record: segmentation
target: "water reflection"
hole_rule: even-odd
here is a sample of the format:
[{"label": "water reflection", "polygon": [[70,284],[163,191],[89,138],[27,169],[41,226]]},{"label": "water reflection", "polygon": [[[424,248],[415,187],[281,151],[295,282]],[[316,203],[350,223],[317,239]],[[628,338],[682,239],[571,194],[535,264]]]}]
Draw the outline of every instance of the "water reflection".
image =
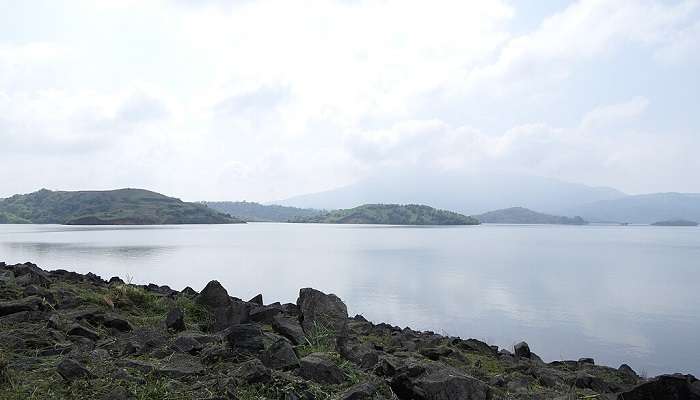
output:
[{"label": "water reflection", "polygon": [[700,297],[696,289],[700,243],[699,231],[641,227],[557,227],[543,226],[418,227],[342,226],[267,223],[223,226],[120,227],[64,227],[48,226],[0,227],[0,260],[12,262],[33,261],[47,268],[66,268],[108,276],[132,276],[139,283],[158,282],[177,288],[188,286],[202,288],[210,279],[219,279],[233,296],[248,298],[262,291],[267,301],[295,301],[299,288],[311,286],[342,296],[352,313],[360,313],[373,320],[485,340],[503,347],[524,339],[546,360],[590,356],[613,366],[626,362],[651,374],[675,371],[700,373],[700,363],[688,349],[700,348]]}]

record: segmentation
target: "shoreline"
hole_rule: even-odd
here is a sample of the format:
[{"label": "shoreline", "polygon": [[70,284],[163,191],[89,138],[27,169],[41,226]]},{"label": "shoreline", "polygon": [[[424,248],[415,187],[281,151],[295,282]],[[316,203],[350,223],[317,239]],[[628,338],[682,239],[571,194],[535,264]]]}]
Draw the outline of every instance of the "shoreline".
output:
[{"label": "shoreline", "polygon": [[[0,399],[27,398],[34,393],[44,398],[96,398],[125,399],[139,398],[282,399],[502,399],[559,398],[662,399],[700,398],[700,382],[691,375],[664,375],[654,378],[641,377],[625,364],[617,368],[596,365],[591,358],[544,363],[524,342],[503,350],[475,339],[464,339],[371,322],[361,316],[349,317],[346,305],[337,296],[309,288],[301,289],[297,302],[264,304],[262,294],[247,301],[233,297],[215,280],[199,292],[188,287],[180,291],[154,284],[132,285],[115,276],[106,281],[93,273],[81,274],[64,270],[46,271],[31,263],[8,265],[0,261],[0,383]],[[687,397],[666,397],[674,390]]]}]

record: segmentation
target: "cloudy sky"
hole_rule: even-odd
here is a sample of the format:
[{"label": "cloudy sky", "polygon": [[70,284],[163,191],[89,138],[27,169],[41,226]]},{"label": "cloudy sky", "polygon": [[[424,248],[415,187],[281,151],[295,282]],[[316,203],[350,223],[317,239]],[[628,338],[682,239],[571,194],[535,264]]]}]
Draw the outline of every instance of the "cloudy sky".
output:
[{"label": "cloudy sky", "polygon": [[630,193],[700,190],[700,1],[591,0],[587,1],[480,1],[340,0],[334,1],[172,0],[0,1],[0,197],[45,188],[66,190],[144,187],[186,199],[272,200],[341,186],[390,168],[419,168],[430,171],[515,171],[593,185],[612,186]]}]

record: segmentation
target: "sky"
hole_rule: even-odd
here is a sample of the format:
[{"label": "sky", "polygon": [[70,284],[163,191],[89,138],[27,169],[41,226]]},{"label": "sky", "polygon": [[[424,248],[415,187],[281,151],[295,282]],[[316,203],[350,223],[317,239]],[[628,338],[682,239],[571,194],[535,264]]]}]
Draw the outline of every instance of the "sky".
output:
[{"label": "sky", "polygon": [[589,0],[585,1],[474,1],[348,0],[299,2],[239,0],[22,0],[0,0],[0,197],[46,188],[56,190],[146,188],[188,200],[243,200],[270,201],[346,185],[390,169],[419,169],[437,174],[448,171],[512,171],[638,193],[665,191],[700,192],[700,0],[674,1]]}]

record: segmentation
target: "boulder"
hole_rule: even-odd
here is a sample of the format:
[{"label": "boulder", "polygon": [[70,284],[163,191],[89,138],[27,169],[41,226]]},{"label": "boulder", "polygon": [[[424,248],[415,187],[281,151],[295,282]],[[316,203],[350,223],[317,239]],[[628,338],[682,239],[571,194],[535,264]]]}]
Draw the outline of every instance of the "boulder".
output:
[{"label": "boulder", "polygon": [[187,285],[180,293],[182,294],[189,297],[194,297],[198,295],[198,294],[195,290],[188,286]]},{"label": "boulder", "polygon": [[104,316],[102,323],[105,327],[115,329],[121,332],[128,332],[134,330],[130,322],[119,315],[109,313]]},{"label": "boulder", "polygon": [[345,380],[345,376],[342,370],[324,354],[320,353],[314,353],[300,359],[300,364],[299,375],[306,379],[312,380],[321,384],[342,384]]},{"label": "boulder", "polygon": [[340,396],[340,400],[369,400],[374,398],[374,395],[377,391],[377,387],[374,383],[368,382],[365,382],[354,385],[343,392]]},{"label": "boulder", "polygon": [[278,302],[276,305],[260,306],[253,307],[249,312],[249,319],[253,321],[271,325],[275,316],[281,313],[281,307]]},{"label": "boulder", "polygon": [[171,329],[177,332],[185,330],[184,311],[180,308],[174,308],[169,311],[167,315],[165,320],[165,324],[166,328]]},{"label": "boulder", "polygon": [[177,379],[193,375],[196,375],[204,372],[204,368],[199,359],[199,358],[186,354],[175,354],[170,357],[161,365],[155,371],[156,375]]},{"label": "boulder", "polygon": [[579,358],[578,362],[579,366],[588,365],[595,365],[595,363],[594,359],[589,357],[584,357],[586,358]]},{"label": "boulder", "polygon": [[316,329],[331,329],[337,332],[341,331],[343,327],[347,322],[348,317],[347,308],[340,298],[333,294],[326,294],[320,291],[310,288],[305,288],[300,290],[299,296],[297,303],[300,314],[299,318],[303,329],[307,334]]},{"label": "boulder", "polygon": [[246,321],[248,317],[248,307],[242,302],[232,301],[227,292],[218,281],[214,281],[209,282],[196,299],[198,303],[208,308],[212,313],[214,317],[214,330],[219,331],[225,329],[231,325],[235,324],[239,324]]},{"label": "boulder", "polygon": [[531,352],[529,346],[526,342],[522,341],[514,345],[514,352],[517,357],[526,358],[530,359],[531,355]]},{"label": "boulder", "polygon": [[250,323],[252,324],[243,324],[233,325],[225,331],[224,335],[230,347],[235,350],[253,353],[264,350],[264,336],[260,325]]},{"label": "boulder", "polygon": [[69,335],[83,337],[95,341],[99,339],[99,334],[91,329],[76,323],[73,323],[70,327],[67,333]]},{"label": "boulder", "polygon": [[596,392],[602,393],[611,392],[612,390],[611,386],[601,378],[588,374],[584,372],[579,372],[575,378],[575,386],[582,389],[590,389]]},{"label": "boulder", "polygon": [[700,400],[700,383],[693,375],[672,374],[674,375],[662,375],[634,387],[617,395],[617,400]]},{"label": "boulder", "polygon": [[296,355],[293,348],[287,339],[280,339],[276,341],[265,350],[263,360],[266,366],[273,369],[286,370],[297,368],[299,365],[299,360]]},{"label": "boulder", "polygon": [[259,294],[255,296],[248,301],[250,303],[252,303],[263,306],[263,298],[262,294]]},{"label": "boulder", "polygon": [[498,350],[490,346],[486,343],[475,339],[471,339],[464,340],[460,340],[456,343],[458,347],[466,351],[481,354],[494,356],[498,354]]},{"label": "boulder", "polygon": [[109,285],[124,285],[125,283],[121,278],[114,276],[115,277],[111,277],[108,282]]},{"label": "boulder", "polygon": [[639,378],[637,374],[630,366],[626,364],[622,364],[618,369],[618,371],[622,372],[624,374],[629,377],[635,378]]},{"label": "boulder", "polygon": [[196,339],[190,335],[179,335],[174,341],[172,346],[173,350],[183,353],[195,354],[199,352],[203,349],[203,345]]},{"label": "boulder", "polygon": [[268,382],[271,378],[271,372],[268,368],[264,366],[262,362],[256,358],[255,358],[240,364],[234,374],[235,379],[241,383],[251,384]]},{"label": "boulder", "polygon": [[9,284],[13,284],[15,281],[15,277],[13,272],[11,271],[4,270],[0,270],[0,284],[9,285]]},{"label": "boulder", "polygon": [[37,311],[45,309],[45,304],[41,298],[37,296],[30,296],[19,300],[9,301],[0,302],[0,316],[3,316],[21,312],[24,311]]},{"label": "boulder", "polygon": [[424,376],[415,377],[408,371],[402,373],[392,378],[391,383],[392,390],[401,398],[413,399],[436,400],[486,400],[492,398],[492,394],[488,385],[474,378],[468,376],[462,375],[455,371],[449,370],[438,370]]},{"label": "boulder", "polygon": [[272,320],[272,326],[273,330],[291,340],[294,345],[302,345],[306,343],[306,338],[303,330],[297,318],[287,316],[280,314],[276,314]]},{"label": "boulder", "polygon": [[67,381],[71,381],[77,379],[84,378],[88,378],[92,376],[89,370],[88,370],[81,364],[75,360],[67,358],[57,364],[57,371],[62,378]]}]

